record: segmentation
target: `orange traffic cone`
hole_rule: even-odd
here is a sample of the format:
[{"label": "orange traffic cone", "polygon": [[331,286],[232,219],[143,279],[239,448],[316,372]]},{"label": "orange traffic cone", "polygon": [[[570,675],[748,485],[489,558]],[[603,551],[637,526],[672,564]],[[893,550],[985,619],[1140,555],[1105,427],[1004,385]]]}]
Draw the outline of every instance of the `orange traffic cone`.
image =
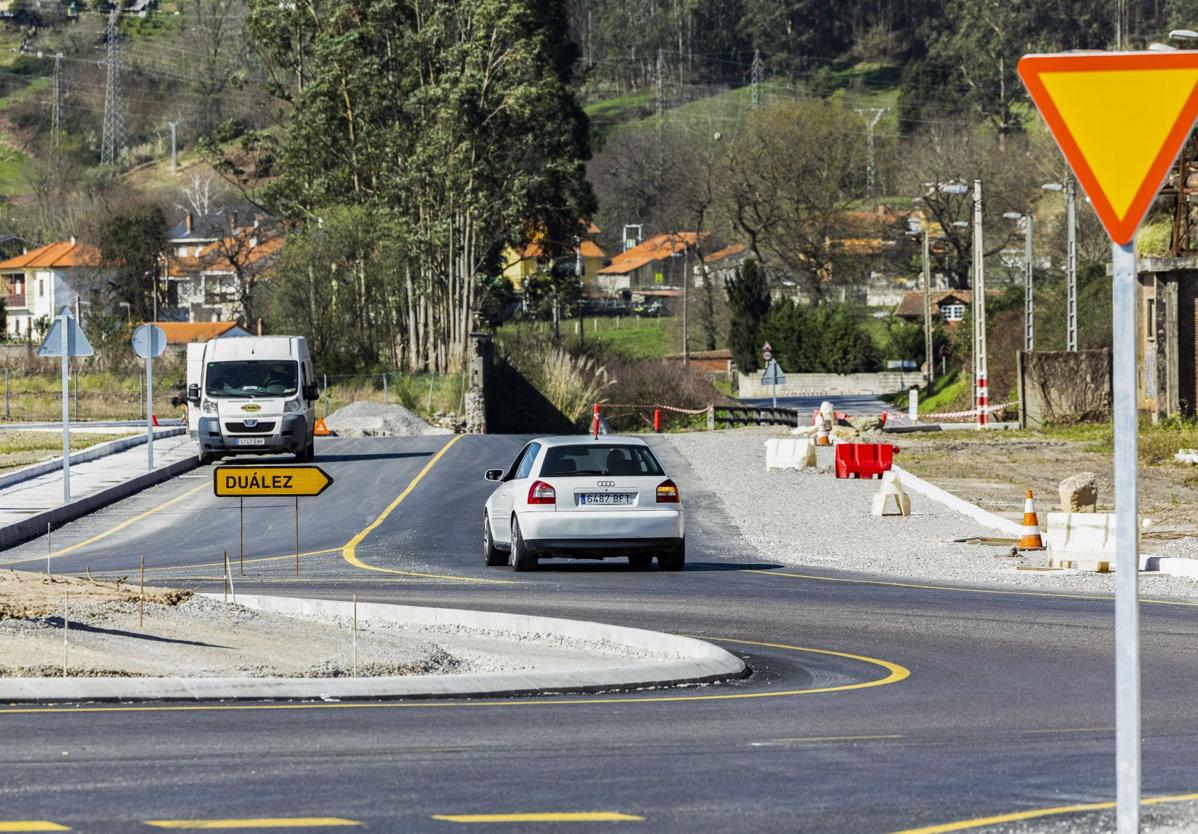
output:
[{"label": "orange traffic cone", "polygon": [[1040,550],[1045,548],[1041,536],[1037,514],[1035,509],[1033,493],[1031,489],[1027,490],[1023,520],[1023,529],[1019,544],[1019,550]]},{"label": "orange traffic cone", "polygon": [[317,418],[314,428],[314,435],[323,437],[333,436],[333,433],[322,418]]},{"label": "orange traffic cone", "polygon": [[826,423],[821,412],[816,417],[816,434],[815,445],[820,446],[824,446],[831,445],[831,441]]}]

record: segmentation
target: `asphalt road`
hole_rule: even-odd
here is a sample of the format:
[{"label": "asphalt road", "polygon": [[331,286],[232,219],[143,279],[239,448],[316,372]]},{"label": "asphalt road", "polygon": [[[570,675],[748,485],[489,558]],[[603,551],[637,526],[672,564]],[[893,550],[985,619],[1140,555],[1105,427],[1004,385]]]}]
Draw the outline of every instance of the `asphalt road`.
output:
[{"label": "asphalt road", "polygon": [[[210,469],[201,469],[56,531],[49,547],[54,571],[132,576],[144,554],[152,581],[213,589],[227,550],[236,569],[244,545],[245,573],[237,587],[262,592],[497,610],[596,620],[702,636],[744,656],[754,672],[746,681],[702,688],[465,702],[150,705],[0,708],[6,765],[0,785],[0,832],[5,821],[45,820],[86,832],[146,831],[145,821],[216,820],[334,830],[352,820],[380,832],[453,832],[459,815],[549,814],[556,823],[500,816],[472,824],[480,830],[893,832],[1114,797],[1113,604],[1107,599],[917,586],[770,565],[739,540],[711,495],[690,489],[687,469],[666,449],[662,454],[682,490],[688,513],[688,570],[678,574],[630,571],[624,564],[547,563],[537,572],[519,575],[481,565],[481,507],[490,488],[481,471],[510,461],[522,437],[463,437],[434,459],[449,438],[330,440],[318,446],[318,461],[337,481],[322,497],[300,501],[300,576],[294,576],[295,505],[288,501],[246,500],[244,541],[239,536],[239,501],[213,497]],[[1194,605],[1144,605],[1145,793],[1159,795],[1190,793],[1198,770],[1198,708],[1192,696],[1198,663]],[[0,567],[45,568],[45,539],[0,554]]]}]

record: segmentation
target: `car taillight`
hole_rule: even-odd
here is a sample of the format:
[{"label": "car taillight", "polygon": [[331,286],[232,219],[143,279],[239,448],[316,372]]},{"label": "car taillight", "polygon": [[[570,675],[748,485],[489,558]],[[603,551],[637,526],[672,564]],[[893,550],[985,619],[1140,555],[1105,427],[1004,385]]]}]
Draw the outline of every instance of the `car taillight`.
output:
[{"label": "car taillight", "polygon": [[527,503],[531,505],[552,505],[556,503],[556,496],[555,489],[549,484],[542,481],[535,481],[531,486],[529,491]]},{"label": "car taillight", "polygon": [[656,503],[679,503],[679,492],[675,483],[671,480],[667,480],[656,487]]}]

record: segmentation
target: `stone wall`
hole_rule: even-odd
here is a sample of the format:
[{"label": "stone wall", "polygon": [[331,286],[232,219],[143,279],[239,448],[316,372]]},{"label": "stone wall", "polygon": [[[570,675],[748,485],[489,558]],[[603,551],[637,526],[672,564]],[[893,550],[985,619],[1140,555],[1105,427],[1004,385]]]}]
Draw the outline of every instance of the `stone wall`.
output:
[{"label": "stone wall", "polygon": [[[811,395],[880,395],[904,391],[913,385],[923,384],[922,376],[917,370],[903,373],[896,372],[862,373],[844,375],[813,373],[785,373],[786,384],[777,386],[777,396],[784,397]],[[771,386],[761,384],[761,371],[754,374],[739,374],[738,398],[769,398],[773,392]]]},{"label": "stone wall", "polygon": [[467,386],[464,401],[466,433],[480,434],[486,433],[488,428],[487,409],[487,393],[492,384],[493,368],[493,344],[491,334],[472,332],[470,335],[472,348],[467,367]]},{"label": "stone wall", "polygon": [[1036,429],[1048,424],[1110,419],[1113,396],[1110,350],[1103,349],[1072,352],[1020,352],[1018,364],[1020,407],[1020,422],[1023,427]]}]

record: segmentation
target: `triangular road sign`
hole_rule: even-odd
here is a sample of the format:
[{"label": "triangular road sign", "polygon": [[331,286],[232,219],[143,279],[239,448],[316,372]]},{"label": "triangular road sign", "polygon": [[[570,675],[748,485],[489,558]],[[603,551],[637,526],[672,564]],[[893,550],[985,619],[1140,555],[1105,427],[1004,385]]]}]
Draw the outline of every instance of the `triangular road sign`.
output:
[{"label": "triangular road sign", "polygon": [[1122,246],[1131,242],[1198,116],[1198,51],[1025,55],[1017,65],[1020,76],[1112,241]]},{"label": "triangular road sign", "polygon": [[42,357],[62,356],[62,330],[64,322],[66,323],[68,339],[67,338],[68,356],[93,356],[94,351],[78,322],[71,313],[68,307],[64,307],[59,316],[55,318],[51,327],[38,350],[38,355]]}]

